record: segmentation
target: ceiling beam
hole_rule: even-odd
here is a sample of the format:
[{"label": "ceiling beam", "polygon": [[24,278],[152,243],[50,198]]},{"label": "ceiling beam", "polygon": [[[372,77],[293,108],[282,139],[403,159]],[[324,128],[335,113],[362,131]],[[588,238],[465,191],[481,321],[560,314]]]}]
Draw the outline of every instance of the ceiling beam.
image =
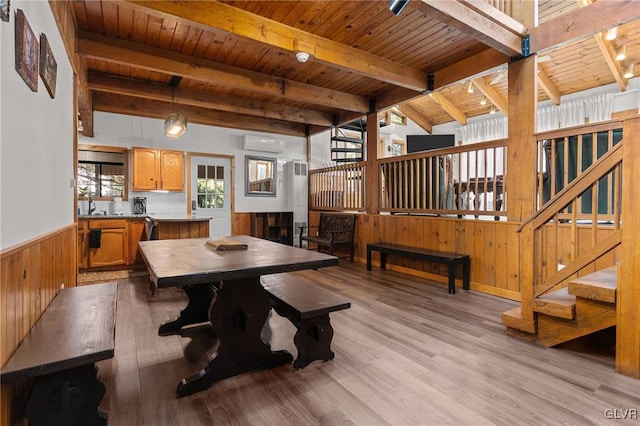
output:
[{"label": "ceiling beam", "polygon": [[442,109],[454,119],[462,125],[467,125],[467,116],[461,111],[451,102],[447,99],[439,92],[434,92],[429,94],[432,100],[438,104]]},{"label": "ceiling beam", "polygon": [[212,84],[226,86],[292,100],[334,108],[365,113],[369,111],[369,99],[364,97],[347,93],[280,78],[269,75],[196,58],[190,56],[129,42],[86,33],[81,33],[79,37],[77,46],[79,54],[84,57],[99,59],[114,63],[124,64],[148,70],[187,78]]},{"label": "ceiling beam", "polygon": [[459,0],[464,4],[497,24],[517,35],[523,37],[527,34],[528,30],[526,26],[512,17],[493,6],[485,0]]},{"label": "ceiling beam", "polygon": [[[180,108],[180,113],[186,115],[190,124],[195,123],[205,125],[287,135],[300,136],[305,136],[306,125],[299,123],[288,122],[238,114],[231,116],[226,112],[209,110],[201,108],[184,106]],[[95,111],[137,116],[165,120],[170,111],[166,103],[104,92],[97,92],[94,96],[93,106]]]},{"label": "ceiling beam", "polygon": [[555,105],[559,105],[561,101],[561,94],[557,87],[553,83],[543,69],[538,65],[537,72],[537,80],[539,85],[550,98],[554,103]]},{"label": "ceiling beam", "polygon": [[129,0],[125,2],[137,10],[205,30],[215,29],[291,53],[303,51],[311,55],[311,60],[388,83],[421,92],[426,90],[426,73],[369,53],[243,10],[221,2],[199,2],[147,1]]},{"label": "ceiling beam", "polygon": [[308,110],[255,100],[248,98],[177,87],[175,88],[162,84],[111,76],[106,74],[91,72],[88,79],[88,87],[92,90],[119,94],[181,105],[190,106],[247,115],[330,127],[332,123],[332,114]]},{"label": "ceiling beam", "polygon": [[433,124],[424,116],[418,111],[408,104],[404,104],[402,105],[398,105],[398,109],[405,115],[428,133],[431,134],[433,131]]},{"label": "ceiling beam", "polygon": [[620,62],[615,59],[615,50],[609,40],[606,40],[603,32],[598,34],[594,35],[594,39],[602,53],[605,61],[611,73],[622,91],[626,91],[628,82],[623,75],[624,73],[620,64]]},{"label": "ceiling beam", "polygon": [[521,43],[522,38],[491,19],[479,13],[467,5],[457,1],[429,0],[420,0],[415,7],[422,12],[428,15],[496,50],[511,57],[520,56],[522,48]]},{"label": "ceiling beam", "polygon": [[480,90],[495,107],[508,117],[508,103],[498,92],[495,88],[490,85],[482,78],[472,80],[472,84]]},{"label": "ceiling beam", "polygon": [[640,19],[640,8],[637,1],[631,0],[605,0],[596,2],[543,23],[530,29],[530,49],[531,53],[539,52],[545,49],[564,44],[600,33],[610,28]]}]

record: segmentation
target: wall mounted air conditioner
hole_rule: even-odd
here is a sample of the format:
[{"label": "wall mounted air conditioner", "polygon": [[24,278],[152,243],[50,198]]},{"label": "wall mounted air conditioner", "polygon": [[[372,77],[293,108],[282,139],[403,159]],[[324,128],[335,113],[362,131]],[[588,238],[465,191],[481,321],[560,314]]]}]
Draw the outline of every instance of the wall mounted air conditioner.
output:
[{"label": "wall mounted air conditioner", "polygon": [[279,153],[284,153],[286,146],[286,141],[282,140],[278,140],[271,138],[259,136],[251,135],[243,135],[243,148],[246,150],[266,152]]}]

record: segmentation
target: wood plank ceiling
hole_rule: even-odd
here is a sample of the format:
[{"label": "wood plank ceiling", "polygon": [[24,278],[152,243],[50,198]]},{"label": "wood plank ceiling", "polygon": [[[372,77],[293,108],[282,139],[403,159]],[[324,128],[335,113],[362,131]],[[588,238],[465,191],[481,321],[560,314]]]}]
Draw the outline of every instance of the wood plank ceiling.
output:
[{"label": "wood plank ceiling", "polygon": [[[374,111],[380,111],[396,105],[428,131],[431,126],[456,120],[464,124],[467,118],[487,113],[492,105],[505,110],[507,95],[506,63],[521,56],[520,42],[529,30],[508,16],[510,2],[499,1],[501,10],[482,0],[441,1],[431,0],[411,0],[398,17],[389,10],[387,0],[325,1],[110,1],[87,0],[70,2],[77,28],[76,49],[79,59],[74,68],[85,74],[79,78],[79,109],[85,135],[92,136],[93,110],[164,119],[173,110],[188,116],[188,122],[300,136],[318,133],[334,124],[347,122]],[[581,32],[581,38],[539,51],[539,100],[552,99],[558,103],[560,96],[618,81],[621,88],[627,88],[621,65],[610,60],[614,47],[626,45],[629,64],[640,60],[640,7],[632,1],[617,2],[618,8],[606,7],[602,1],[582,8],[606,16]],[[539,7],[540,27],[579,12],[585,0],[540,0]],[[618,39],[602,42],[601,31],[618,24]],[[297,50],[311,54],[307,63],[296,61]],[[483,95],[490,100],[486,105],[479,105]],[[467,93],[470,81],[476,91]]]}]

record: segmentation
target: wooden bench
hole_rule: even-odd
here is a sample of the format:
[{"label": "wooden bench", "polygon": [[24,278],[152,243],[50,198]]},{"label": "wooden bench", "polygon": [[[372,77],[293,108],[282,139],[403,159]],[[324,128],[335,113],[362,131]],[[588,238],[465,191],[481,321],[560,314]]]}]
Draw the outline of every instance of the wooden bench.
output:
[{"label": "wooden bench", "polygon": [[263,286],[269,295],[274,309],[279,315],[288,319],[296,326],[297,331],[294,337],[294,343],[298,351],[298,355],[293,364],[295,369],[303,368],[315,360],[329,361],[335,356],[330,347],[333,335],[333,330],[329,318],[329,313],[350,308],[350,302],[332,293],[288,273],[281,273],[264,276],[261,279]]},{"label": "wooden bench", "polygon": [[[317,249],[319,252],[321,247],[329,247],[329,254],[333,255],[335,247],[342,246],[347,246],[350,251],[350,261],[353,262],[354,254],[354,244],[355,214],[326,213],[320,213],[319,226],[300,227],[299,244],[302,248],[302,241],[312,242],[317,244]],[[305,237],[304,230],[308,228],[318,228],[317,235],[312,236],[310,232]]]},{"label": "wooden bench", "polygon": [[107,425],[106,416],[98,409],[105,392],[105,386],[98,380],[95,362],[114,357],[115,314],[117,286],[114,282],[63,289],[59,291],[12,356],[0,371],[0,379],[3,383],[33,378],[33,388],[26,404],[25,415],[31,425]]},{"label": "wooden bench", "polygon": [[461,264],[463,269],[463,289],[469,290],[470,272],[470,256],[465,254],[453,253],[432,250],[416,247],[406,246],[381,242],[367,243],[367,270],[371,271],[371,255],[372,251],[376,251],[380,252],[380,265],[381,269],[385,269],[385,265],[388,254],[410,257],[433,262],[444,263],[448,265],[448,290],[449,294],[455,294],[455,269],[456,265]]}]

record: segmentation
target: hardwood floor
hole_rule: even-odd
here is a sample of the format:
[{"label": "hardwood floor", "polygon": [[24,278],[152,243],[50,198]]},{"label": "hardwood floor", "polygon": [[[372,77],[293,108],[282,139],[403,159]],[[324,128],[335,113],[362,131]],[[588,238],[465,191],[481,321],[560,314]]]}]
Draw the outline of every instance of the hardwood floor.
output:
[{"label": "hardwood floor", "polygon": [[[197,371],[197,362],[190,364],[185,358],[184,349],[192,358],[202,354],[189,339],[176,336],[158,337],[156,328],[164,321],[174,319],[186,300],[177,289],[162,289],[150,296],[147,276],[120,280],[116,333],[116,353],[113,359],[99,363],[99,374],[108,389],[101,406],[109,415],[109,425],[320,425],[422,425],[607,424],[638,424],[640,416],[640,381],[615,374],[613,357],[574,349],[546,349],[508,336],[500,322],[500,313],[517,305],[511,301],[480,293],[460,291],[454,296],[447,294],[446,285],[389,271],[366,271],[364,265],[343,263],[338,267],[296,273],[318,282],[323,288],[338,292],[351,300],[352,308],[332,314],[331,319],[335,332],[332,348],[337,356],[331,361],[313,363],[303,370],[294,371],[292,365],[242,375],[216,383],[207,391],[177,400],[174,392],[180,379]],[[274,314],[269,322],[272,349],[286,349],[296,355],[292,340],[294,326]]]}]

